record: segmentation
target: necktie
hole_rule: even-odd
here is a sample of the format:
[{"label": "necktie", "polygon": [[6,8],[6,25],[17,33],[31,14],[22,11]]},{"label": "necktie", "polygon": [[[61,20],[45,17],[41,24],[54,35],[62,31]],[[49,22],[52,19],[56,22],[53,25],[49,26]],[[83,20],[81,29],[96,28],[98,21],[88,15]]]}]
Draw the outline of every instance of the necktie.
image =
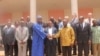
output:
[{"label": "necktie", "polygon": [[7,28],[7,34],[10,32],[10,28]]},{"label": "necktie", "polygon": [[83,24],[81,22],[80,26],[83,31]]}]

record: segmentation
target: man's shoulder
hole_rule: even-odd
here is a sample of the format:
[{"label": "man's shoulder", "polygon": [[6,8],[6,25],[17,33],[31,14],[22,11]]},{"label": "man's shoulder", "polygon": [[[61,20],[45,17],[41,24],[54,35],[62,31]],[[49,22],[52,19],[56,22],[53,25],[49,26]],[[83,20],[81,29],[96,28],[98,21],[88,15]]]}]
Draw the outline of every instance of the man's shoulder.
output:
[{"label": "man's shoulder", "polygon": [[70,26],[71,27],[67,27],[71,30],[74,28]]}]

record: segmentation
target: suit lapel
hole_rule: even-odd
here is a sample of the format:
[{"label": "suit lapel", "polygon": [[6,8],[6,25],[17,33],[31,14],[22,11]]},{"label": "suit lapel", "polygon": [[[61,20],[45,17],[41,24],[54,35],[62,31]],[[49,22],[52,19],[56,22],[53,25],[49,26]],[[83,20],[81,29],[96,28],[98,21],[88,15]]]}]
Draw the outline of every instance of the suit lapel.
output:
[{"label": "suit lapel", "polygon": [[79,29],[83,30],[82,29],[81,24],[79,22]]},{"label": "suit lapel", "polygon": [[85,30],[87,25],[85,24],[87,23],[84,23],[84,27],[83,30]]}]

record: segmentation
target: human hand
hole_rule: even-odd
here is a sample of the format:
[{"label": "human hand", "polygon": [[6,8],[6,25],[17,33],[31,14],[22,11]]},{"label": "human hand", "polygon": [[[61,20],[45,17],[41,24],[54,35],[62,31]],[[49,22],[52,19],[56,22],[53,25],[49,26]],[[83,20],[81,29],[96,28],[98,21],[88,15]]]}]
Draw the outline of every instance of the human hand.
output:
[{"label": "human hand", "polygon": [[91,44],[91,40],[89,40],[88,43]]},{"label": "human hand", "polygon": [[74,44],[77,45],[77,41],[76,40]]},{"label": "human hand", "polygon": [[74,44],[72,41],[70,45],[73,46]]},{"label": "human hand", "polygon": [[52,40],[53,39],[52,35],[48,34],[47,38],[50,40]]}]

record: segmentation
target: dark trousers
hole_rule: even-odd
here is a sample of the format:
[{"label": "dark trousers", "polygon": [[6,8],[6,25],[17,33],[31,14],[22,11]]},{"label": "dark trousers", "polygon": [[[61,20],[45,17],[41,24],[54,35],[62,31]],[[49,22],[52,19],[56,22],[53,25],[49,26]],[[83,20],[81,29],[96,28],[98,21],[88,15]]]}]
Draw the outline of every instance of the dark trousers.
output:
[{"label": "dark trousers", "polygon": [[32,46],[32,40],[30,39],[28,39],[27,49],[27,53],[29,50],[29,56],[31,56],[31,52]]},{"label": "dark trousers", "polygon": [[71,46],[62,46],[62,50],[63,56],[72,56],[71,53],[71,48],[72,50]]},{"label": "dark trousers", "polygon": [[89,46],[88,42],[86,43],[78,43],[78,56],[82,56],[82,51],[84,51],[84,56],[89,56]]},{"label": "dark trousers", "polygon": [[45,48],[46,46],[46,56],[56,56],[56,40],[48,40],[47,38],[46,44]]},{"label": "dark trousers", "polygon": [[13,56],[13,45],[4,44],[4,46],[5,56],[10,56],[8,55]]},{"label": "dark trousers", "polygon": [[15,41],[14,48],[14,55],[17,56],[18,56],[18,46],[17,41]]},{"label": "dark trousers", "polygon": [[60,38],[58,38],[58,54],[61,54],[61,49]]},{"label": "dark trousers", "polygon": [[76,45],[73,45],[73,55],[76,55]]}]

